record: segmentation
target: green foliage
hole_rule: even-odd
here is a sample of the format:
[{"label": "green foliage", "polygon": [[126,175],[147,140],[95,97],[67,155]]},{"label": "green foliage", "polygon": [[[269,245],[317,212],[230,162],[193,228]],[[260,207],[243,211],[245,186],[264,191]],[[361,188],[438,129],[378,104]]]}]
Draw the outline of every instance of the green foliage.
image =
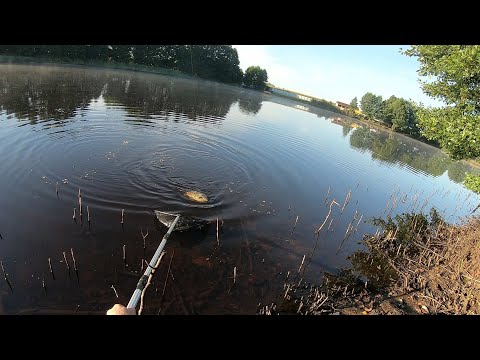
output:
[{"label": "green foliage", "polygon": [[418,118],[422,133],[427,139],[437,140],[444,149],[455,159],[479,157],[480,155],[480,45],[416,45],[405,51],[404,54],[417,57],[420,64],[419,75],[427,77],[427,80],[422,80],[422,87],[425,93],[434,98],[445,102],[448,106],[438,109],[424,109],[419,111]]},{"label": "green foliage", "polygon": [[383,120],[392,127],[392,130],[403,133],[415,135],[418,134],[417,121],[415,109],[413,103],[402,98],[398,98],[394,96],[392,96],[383,102]]},{"label": "green foliage", "polygon": [[429,139],[438,141],[441,147],[450,155],[455,159],[471,158],[480,156],[480,115],[468,115],[464,113],[457,107],[446,107],[442,108],[436,108],[422,109],[418,111],[418,121],[421,128],[422,135]]},{"label": "green foliage", "polygon": [[104,45],[2,45],[0,49],[0,55],[19,56],[43,58],[52,61],[84,63],[90,63],[96,61],[108,62],[112,64],[128,64],[181,71],[190,75],[223,82],[238,84],[242,83],[243,73],[239,66],[239,60],[237,50],[230,45]]},{"label": "green foliage", "polygon": [[477,193],[480,193],[480,176],[471,174],[466,174],[465,177],[464,183],[465,187]]},{"label": "green foliage", "polygon": [[357,97],[354,97],[350,103],[350,106],[354,109],[358,109],[358,102]]},{"label": "green foliage", "polygon": [[480,108],[479,102],[480,96],[480,45],[416,45],[405,51],[404,54],[417,57],[420,64],[419,75],[435,79],[432,81],[426,80],[422,80],[422,87],[425,93],[432,97],[443,101],[448,105],[452,105],[464,107],[472,104],[478,112]]},{"label": "green foliage", "polygon": [[267,70],[263,69],[258,66],[251,66],[247,68],[243,77],[243,82],[244,86],[255,89],[260,90],[264,90],[266,86],[268,79]]},{"label": "green foliage", "polygon": [[322,99],[312,99],[309,103],[319,108],[342,114],[344,114],[335,104],[335,103]]},{"label": "green foliage", "polygon": [[373,93],[368,92],[361,98],[361,104],[362,112],[367,116],[372,119],[376,120],[377,119],[381,119],[383,114],[383,106],[382,97],[374,95]]}]

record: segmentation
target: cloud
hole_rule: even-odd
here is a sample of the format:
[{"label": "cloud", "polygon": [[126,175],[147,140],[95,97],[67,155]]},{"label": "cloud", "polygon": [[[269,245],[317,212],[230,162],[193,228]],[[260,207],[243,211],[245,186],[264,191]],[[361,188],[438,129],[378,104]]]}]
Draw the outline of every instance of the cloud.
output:
[{"label": "cloud", "polygon": [[280,63],[281,60],[271,55],[267,45],[233,45],[233,47],[237,49],[239,55],[240,67],[245,71],[250,66],[259,66],[262,68],[267,70],[268,77],[268,81],[276,86],[283,87],[290,83],[289,79],[295,78],[299,79],[300,74],[293,68]]},{"label": "cloud", "polygon": [[[371,58],[364,55],[372,49],[361,47],[357,49],[339,48],[332,50],[322,47],[311,47],[299,46],[297,50],[290,47],[277,47],[266,45],[233,45],[239,53],[240,67],[244,70],[250,66],[257,65],[267,70],[269,82],[277,86],[331,101],[338,101],[349,102],[355,95],[359,100],[367,92],[371,92],[381,96],[385,99],[393,95],[439,107],[440,103],[430,98],[422,92],[413,66],[406,66],[409,59],[390,57],[384,59],[378,56]],[[354,56],[362,51],[362,57]],[[292,51],[297,56],[291,56]],[[273,53],[281,55],[275,57]]]}]

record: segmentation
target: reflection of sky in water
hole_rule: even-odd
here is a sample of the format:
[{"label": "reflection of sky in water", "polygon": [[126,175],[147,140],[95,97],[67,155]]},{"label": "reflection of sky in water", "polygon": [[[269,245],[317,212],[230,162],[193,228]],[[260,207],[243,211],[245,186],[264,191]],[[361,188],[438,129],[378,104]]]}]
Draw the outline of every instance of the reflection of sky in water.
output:
[{"label": "reflection of sky in water", "polygon": [[[342,126],[335,124],[322,117],[275,104],[267,101],[262,103],[262,109],[254,119],[238,113],[233,106],[228,116],[236,121],[223,123],[224,132],[231,132],[240,137],[242,142],[250,144],[266,157],[273,152],[278,152],[278,156],[284,160],[282,167],[297,179],[296,199],[301,203],[303,201],[311,203],[312,197],[322,198],[330,185],[337,201],[343,200],[348,189],[352,189],[359,206],[370,216],[381,215],[392,192],[398,188],[405,203],[398,201],[398,211],[407,210],[408,200],[404,195],[410,193],[412,200],[416,192],[421,207],[424,199],[431,197],[423,211],[428,211],[433,204],[441,211],[446,210],[446,214],[467,215],[479,197],[472,194],[466,203],[461,203],[462,210],[455,208],[460,199],[466,199],[471,193],[460,184],[450,180],[446,169],[439,177],[415,168],[393,157],[387,161],[372,158],[372,151],[355,148],[350,143],[350,136],[356,130],[352,129],[347,136],[342,136]],[[407,146],[415,146],[419,147],[423,157],[427,159],[432,156],[441,154],[440,150],[394,134],[400,146],[404,146],[403,140],[407,140]],[[262,131],[252,126],[242,125],[255,120],[261,123]],[[378,131],[371,135],[377,137],[382,133]]]}]

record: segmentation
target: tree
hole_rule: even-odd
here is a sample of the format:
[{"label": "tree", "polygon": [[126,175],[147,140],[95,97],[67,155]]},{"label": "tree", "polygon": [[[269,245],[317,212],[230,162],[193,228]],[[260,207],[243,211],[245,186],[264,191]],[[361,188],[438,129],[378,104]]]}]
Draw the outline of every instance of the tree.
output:
[{"label": "tree", "polygon": [[[65,60],[70,60],[83,62],[93,60],[122,63],[131,63],[177,70],[191,75],[227,83],[241,84],[243,79],[243,73],[239,65],[238,51],[230,45],[0,45],[0,54],[14,56],[34,56]],[[266,70],[261,76],[267,81]]]},{"label": "tree", "polygon": [[243,79],[243,82],[246,87],[248,87],[259,90],[264,90],[266,86],[268,79],[267,70],[263,69],[258,66],[251,66],[246,69]]},{"label": "tree", "polygon": [[357,97],[354,97],[350,103],[350,106],[354,109],[358,109],[358,102]]},{"label": "tree", "polygon": [[362,112],[367,116],[373,119],[382,119],[383,107],[382,97],[374,95],[373,93],[368,92],[361,98],[361,104]]},{"label": "tree", "polygon": [[402,52],[408,56],[416,57],[420,63],[419,76],[428,77],[428,80],[421,80],[422,88],[425,93],[433,98],[443,101],[447,106],[439,108],[425,108],[418,111],[418,121],[423,135],[428,139],[438,141],[441,147],[455,159],[470,158],[480,156],[480,45],[416,45]]},{"label": "tree", "polygon": [[391,96],[391,97],[383,102],[383,120],[392,126],[392,130],[405,133],[414,135],[418,133],[417,124],[416,113],[414,107],[412,103],[402,98],[396,98],[395,96]]},{"label": "tree", "polygon": [[394,112],[395,107],[396,107],[394,103],[399,99],[393,95],[391,97],[386,100],[383,101],[382,120],[390,126],[392,126],[393,122],[393,119],[395,115]]}]

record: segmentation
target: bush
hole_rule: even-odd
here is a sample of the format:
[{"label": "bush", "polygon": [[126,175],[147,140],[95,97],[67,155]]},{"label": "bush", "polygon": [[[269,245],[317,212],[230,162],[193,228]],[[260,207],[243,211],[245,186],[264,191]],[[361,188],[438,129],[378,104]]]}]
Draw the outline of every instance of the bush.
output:
[{"label": "bush", "polygon": [[464,182],[465,187],[475,192],[476,193],[480,193],[480,176],[470,174],[466,174]]}]

